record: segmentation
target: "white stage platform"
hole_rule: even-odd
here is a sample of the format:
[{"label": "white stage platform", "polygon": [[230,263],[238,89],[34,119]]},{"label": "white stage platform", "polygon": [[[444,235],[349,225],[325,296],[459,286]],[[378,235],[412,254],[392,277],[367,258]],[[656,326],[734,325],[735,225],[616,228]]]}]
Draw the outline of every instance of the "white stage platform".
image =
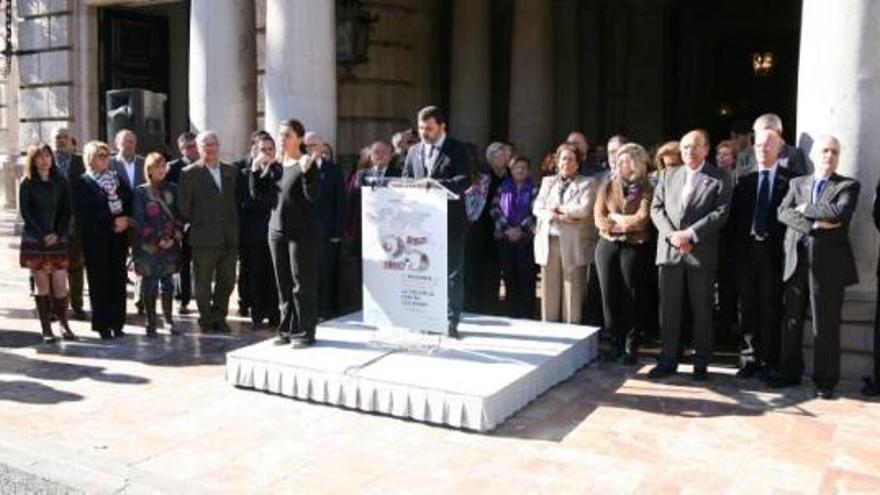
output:
[{"label": "white stage platform", "polygon": [[591,327],[466,314],[459,327],[461,341],[441,337],[439,348],[430,353],[378,348],[369,342],[375,338],[373,329],[362,324],[360,312],[322,323],[317,329],[317,345],[296,351],[287,346],[277,346],[270,340],[227,353],[226,380],[233,385],[348,408],[479,431],[492,430],[539,395],[596,358],[598,351],[598,328]]}]

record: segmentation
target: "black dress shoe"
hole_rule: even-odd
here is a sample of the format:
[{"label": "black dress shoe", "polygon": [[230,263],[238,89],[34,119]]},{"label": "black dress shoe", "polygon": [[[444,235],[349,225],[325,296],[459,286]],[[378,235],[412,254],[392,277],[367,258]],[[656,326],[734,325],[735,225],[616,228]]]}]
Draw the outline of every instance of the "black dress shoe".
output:
[{"label": "black dress shoe", "polygon": [[736,378],[750,379],[760,374],[763,368],[758,362],[754,361],[750,361],[743,366],[736,374]]},{"label": "black dress shoe", "polygon": [[186,315],[190,314],[190,310],[189,309],[188,304],[182,304],[179,306],[178,313],[181,315]]},{"label": "black dress shoe", "polygon": [[604,362],[615,362],[619,361],[622,357],[624,353],[623,351],[615,349],[609,349],[602,354],[601,359]]},{"label": "black dress shoe", "polygon": [[279,334],[273,342],[276,345],[287,345],[291,343],[291,340],[289,336],[284,334]]},{"label": "black dress shoe", "polygon": [[620,359],[620,363],[626,366],[630,366],[634,365],[638,363],[638,358],[636,354],[632,353],[624,353]]},{"label": "black dress shoe", "polygon": [[112,331],[108,329],[109,330],[102,330],[98,331],[98,332],[100,336],[101,340],[110,340],[113,338]]},{"label": "black dress shoe", "polygon": [[653,379],[658,379],[666,377],[675,375],[677,371],[673,368],[661,365],[657,365],[649,371],[647,377]]},{"label": "black dress shoe", "polygon": [[707,369],[694,369],[692,376],[693,381],[701,382],[705,382],[709,380],[709,375]]},{"label": "black dress shoe", "polygon": [[833,388],[816,388],[814,392],[815,397],[819,398],[823,400],[830,400],[834,399]]},{"label": "black dress shoe", "polygon": [[861,391],[862,394],[869,397],[880,396],[880,382],[871,379],[866,377],[864,380],[864,385]]},{"label": "black dress shoe", "polygon": [[797,386],[801,384],[801,380],[798,378],[793,378],[787,377],[780,375],[770,375],[766,381],[768,387],[776,389],[792,387]]},{"label": "black dress shoe", "polygon": [[112,330],[112,334],[114,338],[121,337],[125,335],[125,333],[122,328],[113,328]]},{"label": "black dress shoe", "polygon": [[238,316],[243,317],[248,317],[250,312],[248,308],[246,307],[240,307],[237,312]]},{"label": "black dress shoe", "polygon": [[458,340],[461,338],[457,329],[458,325],[458,322],[450,322],[448,328],[448,330],[447,335],[451,338]]},{"label": "black dress shoe", "polygon": [[215,323],[214,327],[218,332],[227,333],[231,333],[232,331],[231,329],[225,320],[221,320],[221,321]]},{"label": "black dress shoe", "polygon": [[73,308],[72,311],[72,318],[76,320],[83,321],[88,320],[88,317],[85,311],[81,308]]}]

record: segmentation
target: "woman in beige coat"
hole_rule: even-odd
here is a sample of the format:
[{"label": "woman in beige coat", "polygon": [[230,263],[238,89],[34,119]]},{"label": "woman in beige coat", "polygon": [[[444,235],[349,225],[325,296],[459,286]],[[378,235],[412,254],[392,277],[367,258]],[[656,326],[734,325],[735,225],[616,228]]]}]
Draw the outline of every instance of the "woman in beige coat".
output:
[{"label": "woman in beige coat", "polygon": [[580,323],[586,266],[592,261],[595,242],[593,223],[593,209],[595,197],[596,183],[594,179],[578,175],[579,162],[576,148],[563,143],[556,151],[556,174],[543,179],[533,210],[537,223],[534,245],[535,260],[541,267],[542,291],[541,312],[543,321],[560,321],[568,323]]}]

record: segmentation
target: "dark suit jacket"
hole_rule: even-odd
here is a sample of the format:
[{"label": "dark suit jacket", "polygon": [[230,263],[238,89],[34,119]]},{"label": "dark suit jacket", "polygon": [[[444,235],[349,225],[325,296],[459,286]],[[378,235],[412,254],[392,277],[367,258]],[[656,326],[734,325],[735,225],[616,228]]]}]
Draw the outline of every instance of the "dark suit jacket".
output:
[{"label": "dark suit jacket", "polygon": [[[69,187],[70,198],[71,202],[75,200],[75,193],[80,178],[85,172],[85,168],[82,156],[77,154],[71,154],[70,162],[69,162],[66,179]],[[72,203],[71,203],[72,222],[71,226],[75,232],[76,213]]]},{"label": "dark suit jacket", "polygon": [[236,187],[238,174],[232,164],[220,163],[222,182],[222,192],[218,189],[210,172],[201,160],[186,167],[182,170],[178,192],[178,206],[183,222],[190,223],[189,236],[189,243],[193,248],[212,247],[237,247],[239,231],[237,192]]},{"label": "dark suit jacket", "polygon": [[250,186],[254,173],[250,167],[249,157],[245,167],[243,161],[236,162],[237,172],[237,202],[239,210],[239,233],[240,243],[246,245],[266,244],[268,237],[268,227],[271,210],[271,204],[254,198],[251,193]]},{"label": "dark suit jacket", "polygon": [[[758,183],[760,175],[758,170],[741,178],[735,187],[731,204],[730,215],[728,222],[732,239],[735,245],[734,256],[739,262],[744,262],[751,236],[757,202]],[[767,242],[773,246],[778,255],[779,268],[783,259],[783,242],[786,226],[777,220],[775,213],[789,189],[789,181],[796,175],[789,168],[777,167],[768,212],[770,217],[768,226],[769,230]]]},{"label": "dark suit jacket", "polygon": [[455,224],[463,228],[466,221],[464,202],[464,193],[470,182],[469,175],[473,165],[471,161],[469,152],[464,144],[447,135],[431,172],[427,168],[424,160],[429,147],[422,141],[409,148],[403,171],[402,177],[419,179],[428,178],[434,179],[454,193],[459,195],[459,200],[449,202],[449,211],[450,227]]},{"label": "dark suit jacket", "polygon": [[166,180],[172,183],[176,184],[180,184],[180,177],[183,169],[191,164],[182,158],[179,158],[168,163],[168,172],[166,176]]},{"label": "dark suit jacket", "polygon": [[[789,191],[778,208],[778,220],[787,226],[785,238],[785,263],[783,279],[787,281],[795,272],[800,254],[806,255],[810,263],[810,269],[819,284],[848,286],[858,283],[858,275],[853,254],[848,235],[849,225],[857,204],[860,186],[856,180],[833,173],[815,204],[810,204],[813,186],[813,175],[791,179]],[[814,221],[823,220],[843,224],[839,227],[832,229],[813,229]],[[802,204],[808,204],[803,214],[798,212],[797,207]],[[804,252],[799,252],[799,244],[803,248]]]},{"label": "dark suit jacket", "polygon": [[[876,229],[880,230],[880,183],[879,181],[875,191],[875,197],[873,205],[873,216],[874,224]],[[880,257],[878,257],[877,274],[880,275]]]},{"label": "dark suit jacket", "polygon": [[319,183],[319,190],[317,207],[322,233],[325,238],[343,238],[347,199],[345,187],[345,180],[341,168],[336,164],[328,160],[322,160],[322,165],[318,167]]},{"label": "dark suit jacket", "polygon": [[[88,259],[89,255],[88,247],[95,245],[106,245],[114,235],[113,230],[114,217],[108,208],[107,197],[103,189],[89,176],[83,174],[75,181],[73,203],[75,218],[88,219],[77,223],[77,231],[81,238],[85,249],[84,254]],[[132,199],[127,188],[121,186],[117,188],[117,193],[123,203],[123,215],[131,216],[132,212],[131,207]]]},{"label": "dark suit jacket", "polygon": [[120,183],[131,192],[138,186],[144,183],[145,179],[143,171],[144,167],[144,157],[137,155],[135,157],[134,184],[130,184],[128,175],[125,170],[125,167],[122,161],[116,156],[111,157],[111,166],[116,172],[120,179]]},{"label": "dark suit jacket", "polygon": [[[657,265],[670,264],[685,264],[694,268],[714,271],[717,263],[719,233],[727,220],[732,192],[732,180],[727,172],[706,162],[696,179],[696,184],[688,205],[683,209],[681,200],[687,174],[686,165],[665,170],[660,176],[654,194],[651,210],[651,218],[658,231],[657,254],[656,261]],[[683,255],[669,243],[668,238],[673,231],[693,229],[697,237],[697,241],[692,252],[687,255]]]}]

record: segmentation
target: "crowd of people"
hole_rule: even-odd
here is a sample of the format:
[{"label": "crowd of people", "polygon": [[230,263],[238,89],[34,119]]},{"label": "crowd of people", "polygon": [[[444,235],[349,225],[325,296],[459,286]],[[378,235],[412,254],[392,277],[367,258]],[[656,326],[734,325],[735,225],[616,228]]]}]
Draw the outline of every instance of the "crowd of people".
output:
[{"label": "crowd of people", "polygon": [[[51,323],[57,321],[62,339],[76,339],[67,321],[68,304],[74,319],[90,318],[92,328],[104,340],[124,335],[129,267],[134,268],[137,310],[145,315],[145,335],[154,337],[161,326],[174,335],[182,332],[174,319],[173,300],[178,297],[178,314],[188,314],[194,287],[200,332],[228,332],[228,302],[237,284],[240,315],[249,316],[255,329],[267,325],[277,329],[276,343],[301,348],[315,344],[317,322],[338,315],[340,291],[359,293],[359,287],[339,287],[342,245],[350,245],[359,261],[361,186],[394,177],[437,181],[461,197],[450,201],[448,216],[449,335],[457,339],[462,310],[601,327],[609,343],[601,358],[630,365],[638,362],[640,344],[647,335],[660,335],[661,354],[647,376],[657,379],[676,373],[685,347],[694,345],[693,380],[706,381],[716,340],[737,340],[741,351],[740,379],[761,379],[772,388],[799,385],[804,368],[801,344],[807,306],[811,308],[815,355],[812,379],[818,397],[831,398],[840,376],[840,327],[844,289],[859,280],[847,232],[859,195],[859,182],[837,173],[842,144],[832,135],[817,140],[815,166],[799,149],[784,142],[781,121],[775,114],[761,115],[750,128],[738,123],[711,153],[709,134],[698,128],[651,151],[619,134],[611,137],[604,148],[592,153],[584,133],[574,131],[536,166],[510,143],[491,142],[483,160],[475,146],[448,136],[446,117],[438,107],[426,107],[417,114],[417,126],[366,146],[349,171],[335,163],[332,148],[295,118],[282,121],[275,137],[263,130],[252,133],[249,155],[231,164],[220,160],[221,138],[213,131],[181,134],[176,142],[180,156],[169,163],[161,152],[137,155],[137,136],[129,130],[119,131],[112,147],[100,141],[87,142],[80,157],[67,128],[55,128],[50,145],[37,143],[27,149],[19,203],[24,224],[19,264],[30,271],[43,338],[47,344],[58,342]],[[88,281],[91,315],[83,310],[83,267]],[[879,393],[876,377],[864,387],[867,394]],[[161,301],[162,322],[157,315],[156,300]]]}]

